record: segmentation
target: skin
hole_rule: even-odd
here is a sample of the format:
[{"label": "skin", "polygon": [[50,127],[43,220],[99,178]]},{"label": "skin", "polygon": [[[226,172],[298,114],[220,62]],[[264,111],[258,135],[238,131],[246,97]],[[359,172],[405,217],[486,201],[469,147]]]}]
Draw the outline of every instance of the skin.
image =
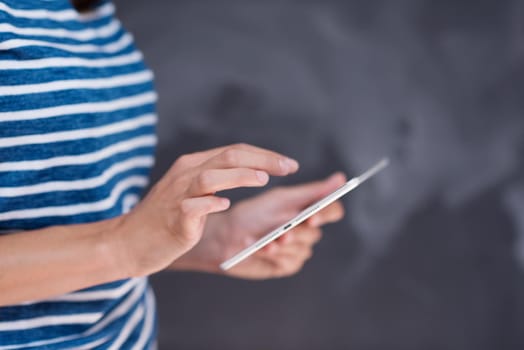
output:
[{"label": "skin", "polygon": [[[274,227],[293,216],[309,204],[342,185],[346,178],[339,173],[324,181],[271,190],[261,195],[239,203],[229,210],[230,201],[215,194],[220,191],[241,187],[261,187],[267,184],[270,176],[284,176],[298,171],[297,162],[275,152],[245,144],[238,144],[181,156],[138,205],[127,214],[111,219],[89,224],[58,226],[0,237],[0,305],[8,305],[30,300],[37,300],[120,279],[148,275],[165,269],[184,270],[219,273],[218,264]],[[322,211],[275,242],[226,273],[230,276],[251,279],[263,279],[287,276],[297,272],[311,255],[313,246],[321,237],[320,225],[342,219],[343,207],[337,202]]]},{"label": "skin", "polygon": [[340,220],[344,215],[344,209],[340,202],[336,202],[281,237],[233,268],[225,272],[218,268],[219,264],[279,225],[295,216],[307,206],[323,197],[342,185],[346,180],[343,174],[337,173],[325,180],[296,186],[276,188],[253,198],[242,201],[226,213],[213,215],[208,218],[209,222],[204,231],[203,237],[193,249],[172,264],[170,268],[223,273],[229,276],[247,279],[262,279],[288,276],[298,272],[313,253],[313,247],[322,237],[321,226]]}]

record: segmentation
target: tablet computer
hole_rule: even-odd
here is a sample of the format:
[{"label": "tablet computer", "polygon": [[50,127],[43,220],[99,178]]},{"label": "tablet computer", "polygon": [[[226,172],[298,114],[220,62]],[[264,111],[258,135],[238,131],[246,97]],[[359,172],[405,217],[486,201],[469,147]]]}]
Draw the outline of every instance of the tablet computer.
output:
[{"label": "tablet computer", "polygon": [[267,245],[287,232],[303,222],[321,210],[356,188],[365,181],[385,168],[389,163],[388,158],[384,158],[377,163],[365,172],[359,176],[351,179],[334,191],[305,209],[293,218],[267,234],[254,243],[221,264],[220,269],[227,270],[231,268]]}]

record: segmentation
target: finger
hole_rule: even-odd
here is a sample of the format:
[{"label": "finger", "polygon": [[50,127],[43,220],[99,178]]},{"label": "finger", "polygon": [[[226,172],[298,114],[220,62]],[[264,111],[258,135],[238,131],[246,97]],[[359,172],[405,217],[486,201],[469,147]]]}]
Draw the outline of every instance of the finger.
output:
[{"label": "finger", "polygon": [[319,228],[306,227],[301,229],[296,229],[287,233],[274,242],[272,242],[265,247],[264,247],[263,251],[269,255],[276,254],[282,251],[286,251],[295,249],[297,247],[311,247],[319,241],[322,237],[322,232]]},{"label": "finger", "polygon": [[208,150],[196,152],[187,155],[186,154],[187,158],[191,158],[192,166],[198,166],[202,164],[208,160],[220,154],[229,149],[235,149],[242,150],[264,154],[271,156],[276,157],[286,158],[286,156],[276,152],[248,144],[242,143],[230,145],[215,148]]},{"label": "finger", "polygon": [[295,233],[292,229],[292,231],[289,231],[284,234],[276,240],[275,241],[276,243],[285,244],[291,243],[295,238]]},{"label": "finger", "polygon": [[202,196],[204,197],[188,198],[184,199],[181,203],[180,208],[184,218],[191,220],[195,219],[208,214],[219,212],[223,211],[228,209],[230,205],[229,199],[215,196]]},{"label": "finger", "polygon": [[299,225],[299,226],[289,231],[277,239],[275,242],[282,244],[288,244],[293,242],[306,243],[304,244],[315,243],[319,241],[322,235],[322,229],[308,225]]},{"label": "finger", "polygon": [[264,252],[263,254],[267,257],[291,256],[301,259],[310,258],[312,251],[312,245],[308,245],[295,242],[295,243],[283,245],[284,244],[277,244],[275,249],[271,252]]},{"label": "finger", "polygon": [[342,173],[335,173],[324,180],[312,182],[300,185],[285,187],[278,189],[281,198],[280,205],[283,208],[287,208],[291,207],[296,208],[302,208],[320,199],[340,187],[346,182],[346,176]]},{"label": "finger", "polygon": [[200,238],[206,220],[206,215],[210,213],[226,210],[230,205],[230,201],[225,198],[221,198],[213,196],[205,196],[207,197],[187,198],[182,201],[180,205],[181,214],[178,218],[177,224],[182,228],[182,230],[179,237],[184,238],[186,242],[196,243]]},{"label": "finger", "polygon": [[322,237],[322,231],[320,228],[308,226],[303,225],[298,227],[293,231],[288,233],[289,238],[279,243],[283,245],[290,244],[294,244],[313,245],[317,243]]},{"label": "finger", "polygon": [[309,226],[318,227],[329,223],[333,223],[339,221],[344,217],[345,211],[343,206],[340,201],[336,201],[310,218],[307,222]]},{"label": "finger", "polygon": [[272,175],[284,176],[297,171],[299,166],[295,160],[278,155],[276,155],[235,148],[230,148],[203,163],[201,167],[210,168],[251,168],[265,171]]},{"label": "finger", "polygon": [[207,194],[213,194],[220,191],[241,187],[260,187],[266,185],[269,180],[269,175],[264,171],[245,168],[239,168],[235,169],[210,169],[204,170],[197,175],[192,182],[188,190],[189,196],[199,196]]},{"label": "finger", "polygon": [[281,252],[277,255],[260,257],[272,265],[274,269],[274,274],[278,276],[288,276],[296,273],[301,270],[307,260],[311,258],[313,253],[311,249],[301,249],[291,253],[285,252]]},{"label": "finger", "polygon": [[323,234],[321,228],[303,226],[302,230],[297,230],[297,232],[293,233],[293,238],[292,242],[295,242],[299,244],[309,245],[313,245],[319,242],[322,238]]}]

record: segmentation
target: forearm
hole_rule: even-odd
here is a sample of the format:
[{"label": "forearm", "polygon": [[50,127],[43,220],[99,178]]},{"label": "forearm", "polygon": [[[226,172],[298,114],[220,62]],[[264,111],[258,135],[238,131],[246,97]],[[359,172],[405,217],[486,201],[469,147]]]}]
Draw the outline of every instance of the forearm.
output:
[{"label": "forearm", "polygon": [[129,271],[125,271],[126,264],[119,260],[119,244],[113,231],[117,229],[119,219],[112,219],[89,224],[50,227],[44,229],[0,236],[0,305],[8,305],[25,301],[43,299],[107,282],[129,277]]}]

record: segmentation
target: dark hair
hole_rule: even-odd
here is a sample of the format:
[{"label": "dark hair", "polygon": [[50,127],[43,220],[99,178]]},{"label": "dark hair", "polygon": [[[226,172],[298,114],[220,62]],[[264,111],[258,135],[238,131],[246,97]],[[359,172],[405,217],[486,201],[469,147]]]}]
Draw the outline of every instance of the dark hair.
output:
[{"label": "dark hair", "polygon": [[83,12],[81,11],[86,11],[94,7],[99,1],[100,0],[71,0],[73,4],[73,5],[78,11]]}]

